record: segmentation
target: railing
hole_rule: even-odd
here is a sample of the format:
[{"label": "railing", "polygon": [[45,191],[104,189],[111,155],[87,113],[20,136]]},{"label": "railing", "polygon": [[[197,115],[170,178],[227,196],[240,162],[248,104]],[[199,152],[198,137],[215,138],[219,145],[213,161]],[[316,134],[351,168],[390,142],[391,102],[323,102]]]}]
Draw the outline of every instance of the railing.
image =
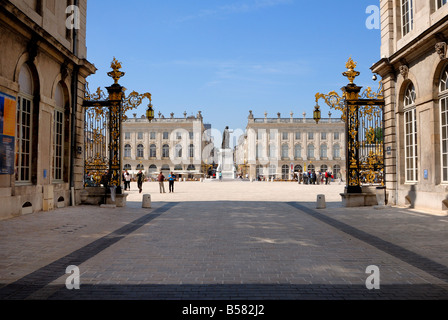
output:
[{"label": "railing", "polygon": [[[253,123],[293,123],[312,124],[316,124],[316,122],[314,119],[292,118],[255,118]],[[345,122],[341,119],[331,118],[327,118],[325,119],[321,119],[318,124],[342,124]]]}]

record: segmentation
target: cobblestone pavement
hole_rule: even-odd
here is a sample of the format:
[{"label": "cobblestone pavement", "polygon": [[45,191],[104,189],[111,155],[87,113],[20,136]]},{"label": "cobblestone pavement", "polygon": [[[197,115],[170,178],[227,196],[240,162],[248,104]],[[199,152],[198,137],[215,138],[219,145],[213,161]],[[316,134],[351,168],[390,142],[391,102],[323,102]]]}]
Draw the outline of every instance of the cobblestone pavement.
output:
[{"label": "cobblestone pavement", "polygon": [[[89,206],[70,207],[47,213],[39,213],[0,222],[0,300],[74,300],[101,299],[176,300],[231,300],[384,299],[448,299],[448,217],[404,208],[388,208],[380,211],[369,208],[342,208],[339,194],[344,188],[338,184],[327,186],[306,186],[289,183],[211,182],[177,182],[175,194],[160,194],[156,183],[146,183],[144,193],[151,193],[153,209],[142,209],[142,195],[131,189],[126,208],[107,209]],[[80,269],[80,290],[68,290],[66,268],[73,265]],[[380,288],[369,290],[365,284],[370,274],[365,271],[370,266],[378,266],[380,273]],[[316,210],[316,198],[318,194],[326,194],[327,209]]]}]

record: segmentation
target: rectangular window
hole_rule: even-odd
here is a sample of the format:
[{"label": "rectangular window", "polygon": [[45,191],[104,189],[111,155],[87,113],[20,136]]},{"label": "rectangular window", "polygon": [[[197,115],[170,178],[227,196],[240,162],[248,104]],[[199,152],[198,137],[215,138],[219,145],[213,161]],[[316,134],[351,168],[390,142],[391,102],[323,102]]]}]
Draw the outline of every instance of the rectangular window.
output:
[{"label": "rectangular window", "polygon": [[131,138],[131,133],[129,132],[125,132],[125,140],[130,140]]},{"label": "rectangular window", "polygon": [[151,140],[155,140],[156,138],[156,132],[151,132],[150,134],[150,138]]},{"label": "rectangular window", "polygon": [[418,182],[418,165],[417,132],[417,127],[416,110],[412,109],[405,112],[404,116],[405,118],[405,162],[406,178],[406,182]]},{"label": "rectangular window", "polygon": [[301,132],[296,132],[295,137],[296,140],[301,140]]},{"label": "rectangular window", "polygon": [[442,166],[442,182],[448,183],[448,97],[440,99],[441,115],[441,146]]},{"label": "rectangular window", "polygon": [[287,132],[283,132],[282,135],[282,140],[288,140],[289,138],[289,134]]},{"label": "rectangular window", "polygon": [[168,140],[169,138],[169,133],[167,132],[163,132],[163,140]]},{"label": "rectangular window", "polygon": [[327,138],[327,133],[323,132],[321,134],[321,140],[326,140]]},{"label": "rectangular window", "polygon": [[314,138],[314,133],[313,132],[309,132],[308,135],[308,140],[313,140]]},{"label": "rectangular window", "polygon": [[339,132],[335,132],[334,135],[334,140],[339,140],[340,138],[340,133]]},{"label": "rectangular window", "polygon": [[189,132],[189,139],[192,140],[194,139],[194,132]]},{"label": "rectangular window", "polygon": [[64,138],[64,113],[59,110],[55,110],[54,117],[54,136],[53,147],[54,151],[53,166],[54,173],[52,178],[57,181],[63,181],[63,156],[64,148],[63,144]]},{"label": "rectangular window", "polygon": [[446,4],[447,4],[447,2],[448,0],[436,0],[437,5],[437,9],[439,9]]},{"label": "rectangular window", "polygon": [[138,132],[137,139],[139,140],[143,140],[143,133],[142,132]]},{"label": "rectangular window", "polygon": [[17,149],[18,151],[16,159],[16,166],[17,170],[16,179],[19,182],[31,182],[31,161],[32,153],[31,154],[32,139],[31,135],[32,129],[32,102],[24,97],[19,97],[18,101],[17,116]]},{"label": "rectangular window", "polygon": [[402,0],[401,2],[401,6],[402,26],[402,36],[404,36],[410,32],[413,28],[413,0]]}]

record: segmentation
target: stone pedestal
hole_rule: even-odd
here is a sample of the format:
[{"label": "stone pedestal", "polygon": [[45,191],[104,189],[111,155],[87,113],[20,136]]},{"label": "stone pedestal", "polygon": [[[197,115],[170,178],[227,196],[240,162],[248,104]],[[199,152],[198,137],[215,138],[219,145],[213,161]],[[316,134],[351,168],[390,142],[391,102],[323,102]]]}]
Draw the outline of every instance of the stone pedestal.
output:
[{"label": "stone pedestal", "polygon": [[147,194],[146,193],[143,197],[142,206],[142,208],[151,208],[152,203],[151,202],[151,195]]},{"label": "stone pedestal", "polygon": [[[379,200],[376,187],[362,187],[362,193],[348,193],[346,192],[341,194],[342,200],[342,204],[346,207],[353,207],[374,206],[378,206],[383,196]],[[384,189],[381,189],[384,194],[384,206],[387,201],[387,194]],[[380,205],[382,208],[383,206],[381,203]]]},{"label": "stone pedestal", "polygon": [[234,163],[234,153],[232,149],[220,149],[218,153],[219,163],[217,170],[217,174],[218,176],[220,171],[222,174],[222,179],[225,180],[234,180],[236,175],[236,171]]},{"label": "stone pedestal", "polygon": [[111,198],[111,194],[105,194],[105,188],[85,188],[81,193],[81,203],[85,205],[99,205],[104,204],[104,200],[106,197],[106,205],[114,205],[117,207],[125,207],[126,205],[128,194],[116,194],[113,202]]}]

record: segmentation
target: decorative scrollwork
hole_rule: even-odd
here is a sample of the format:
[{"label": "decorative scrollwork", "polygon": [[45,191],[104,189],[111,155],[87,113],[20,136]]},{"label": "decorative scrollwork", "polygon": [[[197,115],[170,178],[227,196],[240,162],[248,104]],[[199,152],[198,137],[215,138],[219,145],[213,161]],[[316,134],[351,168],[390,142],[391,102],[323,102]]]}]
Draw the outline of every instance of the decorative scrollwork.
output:
[{"label": "decorative scrollwork", "polygon": [[89,89],[89,85],[86,81],[84,95],[84,100],[87,101],[97,101],[106,100],[107,98],[106,94],[102,91],[100,87],[98,87],[95,93],[91,94]]},{"label": "decorative scrollwork", "polygon": [[[123,121],[125,121],[128,119],[126,115],[127,111],[133,110],[139,107],[142,103],[145,98],[147,98],[151,104],[152,100],[152,97],[150,93],[139,94],[138,92],[134,91],[133,91],[126,97],[124,97],[123,101],[123,105],[122,109],[123,113]],[[125,92],[128,90],[125,88],[123,88],[123,92]]]},{"label": "decorative scrollwork", "polygon": [[342,112],[342,120],[346,121],[346,117],[345,96],[345,92],[341,97],[336,91],[332,91],[331,93],[325,94],[317,93],[316,96],[316,102],[317,104],[320,99],[324,99],[325,102],[329,107]]}]

